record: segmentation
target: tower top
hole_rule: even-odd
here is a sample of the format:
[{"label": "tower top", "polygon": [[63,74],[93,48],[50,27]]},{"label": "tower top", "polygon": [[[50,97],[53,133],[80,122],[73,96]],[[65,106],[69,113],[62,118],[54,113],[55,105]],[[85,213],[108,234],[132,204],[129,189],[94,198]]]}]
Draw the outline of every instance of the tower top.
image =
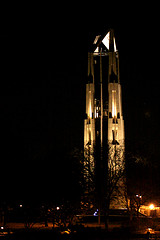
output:
[{"label": "tower top", "polygon": [[94,51],[93,51],[95,55],[100,55],[98,54],[103,53],[104,55],[105,51],[107,56],[107,52],[117,52],[116,44],[115,40],[114,31],[115,30],[111,29],[106,33],[108,34],[98,35],[96,36],[93,43],[94,49],[93,47]]}]

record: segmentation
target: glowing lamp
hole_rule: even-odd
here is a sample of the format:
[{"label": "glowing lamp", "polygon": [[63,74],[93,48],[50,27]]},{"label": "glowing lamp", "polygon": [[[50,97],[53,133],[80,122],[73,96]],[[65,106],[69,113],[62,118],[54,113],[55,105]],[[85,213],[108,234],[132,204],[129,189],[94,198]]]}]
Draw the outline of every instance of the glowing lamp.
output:
[{"label": "glowing lamp", "polygon": [[150,204],[149,207],[150,210],[153,210],[155,206],[153,205],[155,204]]}]

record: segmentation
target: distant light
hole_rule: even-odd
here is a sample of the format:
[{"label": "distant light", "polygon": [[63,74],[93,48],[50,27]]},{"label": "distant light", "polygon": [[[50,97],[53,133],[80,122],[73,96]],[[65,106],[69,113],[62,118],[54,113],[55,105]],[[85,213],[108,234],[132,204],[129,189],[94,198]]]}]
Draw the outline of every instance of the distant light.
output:
[{"label": "distant light", "polygon": [[154,204],[150,204],[149,207],[150,210],[153,210],[155,208]]},{"label": "distant light", "polygon": [[142,198],[142,196],[138,194],[136,194],[137,199],[138,198]]},{"label": "distant light", "polygon": [[95,211],[93,215],[96,216],[97,216],[97,211]]},{"label": "distant light", "polygon": [[147,229],[149,233],[152,233],[152,228],[149,228]]},{"label": "distant light", "polygon": [[4,228],[2,225],[1,227],[2,231]]},{"label": "distant light", "polygon": [[20,203],[19,207],[23,207],[22,203],[21,205]]},{"label": "distant light", "polygon": [[59,207],[55,208],[58,210],[61,208]]}]

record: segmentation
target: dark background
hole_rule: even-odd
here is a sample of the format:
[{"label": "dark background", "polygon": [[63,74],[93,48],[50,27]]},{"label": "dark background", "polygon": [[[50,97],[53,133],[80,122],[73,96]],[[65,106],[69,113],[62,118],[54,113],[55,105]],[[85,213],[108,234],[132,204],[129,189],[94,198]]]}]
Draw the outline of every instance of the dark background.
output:
[{"label": "dark background", "polygon": [[159,109],[160,105],[159,92],[159,45],[158,22],[154,19],[150,20],[147,15],[140,14],[138,19],[136,18],[137,8],[130,19],[122,14],[125,22],[115,21],[110,21],[106,18],[93,22],[89,16],[84,20],[82,11],[79,17],[75,14],[69,18],[69,12],[65,16],[60,10],[58,20],[55,16],[56,9],[48,16],[41,11],[37,16],[33,11],[32,18],[27,14],[21,23],[21,18],[15,21],[6,23],[4,18],[2,24],[5,31],[0,36],[0,167],[1,197],[5,199],[16,199],[20,201],[26,199],[60,199],[74,195],[75,188],[72,177],[72,164],[70,160],[70,155],[74,148],[83,148],[83,130],[85,111],[85,83],[87,75],[87,55],[90,44],[96,34],[107,32],[110,27],[115,28],[116,41],[120,56],[120,78],[122,86],[123,109],[125,125],[126,144],[129,150],[133,152],[138,151],[142,153],[142,157],[152,153],[150,160],[157,162],[160,156],[159,147],[160,142],[159,117]]}]

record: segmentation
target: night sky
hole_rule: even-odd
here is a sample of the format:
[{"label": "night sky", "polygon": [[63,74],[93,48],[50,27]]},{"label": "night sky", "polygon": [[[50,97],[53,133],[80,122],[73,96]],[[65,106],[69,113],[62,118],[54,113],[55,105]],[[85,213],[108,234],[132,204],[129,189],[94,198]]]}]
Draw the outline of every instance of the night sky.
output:
[{"label": "night sky", "polygon": [[160,142],[159,115],[160,103],[159,94],[160,82],[159,75],[159,36],[156,23],[150,21],[146,22],[142,18],[141,22],[106,24],[91,24],[74,24],[69,21],[57,26],[55,21],[43,23],[35,20],[34,25],[24,25],[16,29],[0,35],[0,150],[1,172],[0,176],[1,186],[1,192],[4,198],[16,199],[20,200],[36,198],[41,199],[50,199],[61,198],[66,195],[73,195],[71,171],[70,155],[74,148],[83,148],[83,122],[85,114],[85,85],[87,74],[87,54],[90,43],[96,34],[107,32],[110,26],[115,29],[116,41],[120,56],[120,79],[122,86],[123,109],[126,139],[128,145],[132,142],[132,150],[146,146],[150,146],[151,151],[157,160],[160,156],[159,146]]}]

